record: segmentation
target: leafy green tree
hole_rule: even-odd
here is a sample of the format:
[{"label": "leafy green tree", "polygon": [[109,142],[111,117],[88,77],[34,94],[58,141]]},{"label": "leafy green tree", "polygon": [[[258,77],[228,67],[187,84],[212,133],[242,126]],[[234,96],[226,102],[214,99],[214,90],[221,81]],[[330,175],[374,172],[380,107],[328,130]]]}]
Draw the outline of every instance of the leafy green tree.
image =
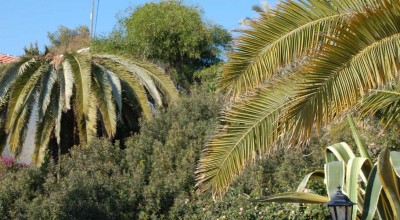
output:
[{"label": "leafy green tree", "polygon": [[126,127],[132,129],[138,119],[136,110],[140,110],[143,119],[152,119],[151,101],[157,106],[162,106],[168,102],[174,102],[178,97],[178,92],[169,77],[158,67],[151,63],[119,56],[104,54],[92,54],[85,50],[68,52],[61,56],[50,57],[46,54],[28,54],[22,57],[16,62],[9,65],[0,75],[0,108],[1,112],[0,129],[1,150],[4,147],[7,139],[11,151],[18,156],[27,135],[29,121],[31,117],[35,117],[35,148],[33,156],[34,161],[41,162],[48,145],[63,147],[64,151],[75,144],[85,144],[97,135],[111,139],[116,135],[118,119],[128,126]]},{"label": "leafy green tree", "polygon": [[193,82],[193,72],[202,68],[211,66],[222,61],[222,52],[226,49],[231,38],[228,32],[220,26],[203,21],[201,11],[196,7],[185,5],[179,1],[172,0],[170,1],[162,1],[155,3],[147,3],[134,9],[128,17],[121,21],[122,25],[124,31],[120,32],[116,31],[109,39],[110,43],[106,40],[104,44],[144,58],[149,59],[161,64],[172,76],[173,80],[181,85]]},{"label": "leafy green tree", "polygon": [[197,170],[198,190],[202,192],[212,187],[214,197],[225,192],[235,176],[242,172],[246,165],[256,158],[268,153],[272,150],[283,145],[298,145],[306,143],[314,131],[340,117],[346,112],[357,106],[361,98],[371,89],[375,89],[398,81],[399,53],[393,53],[399,46],[400,0],[372,0],[362,1],[356,0],[332,1],[309,0],[305,1],[283,1],[274,9],[265,10],[258,20],[251,22],[250,26],[237,40],[234,51],[230,55],[222,75],[221,86],[236,100],[230,108],[224,112],[222,119],[223,126],[214,139],[207,144]]}]

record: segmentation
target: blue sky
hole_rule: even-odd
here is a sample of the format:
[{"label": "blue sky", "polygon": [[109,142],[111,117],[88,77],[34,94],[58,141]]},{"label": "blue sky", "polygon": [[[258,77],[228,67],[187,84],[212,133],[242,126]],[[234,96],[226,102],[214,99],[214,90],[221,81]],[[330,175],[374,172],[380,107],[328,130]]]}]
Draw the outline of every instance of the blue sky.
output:
[{"label": "blue sky", "polygon": [[[82,25],[90,25],[91,0],[13,0],[9,1],[2,1],[0,4],[1,11],[0,16],[0,53],[15,55],[22,55],[24,46],[28,46],[32,42],[37,42],[41,48],[48,43],[47,36],[47,32],[52,32],[56,31],[58,26],[63,25],[67,27],[72,28]],[[226,29],[231,30],[239,27],[238,21],[246,17],[255,17],[256,13],[251,10],[252,5],[260,5],[261,0],[184,0],[186,4],[198,6],[203,9],[205,19],[211,20],[218,24],[223,25]],[[128,9],[151,1],[139,0],[100,0],[99,6],[96,30],[96,34],[105,34],[111,31],[117,22],[117,16],[123,16],[127,14]],[[277,0],[266,0],[271,7]]]}]

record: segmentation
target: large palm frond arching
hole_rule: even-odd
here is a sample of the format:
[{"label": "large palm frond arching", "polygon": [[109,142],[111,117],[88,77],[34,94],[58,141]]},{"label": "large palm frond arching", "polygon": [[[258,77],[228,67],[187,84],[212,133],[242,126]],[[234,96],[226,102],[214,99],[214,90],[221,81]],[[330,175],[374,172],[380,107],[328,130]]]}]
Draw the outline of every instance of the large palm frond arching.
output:
[{"label": "large palm frond arching", "polygon": [[366,7],[373,8],[377,7],[379,0],[335,0],[331,1],[310,0],[306,1],[281,1],[277,6],[277,10],[268,10],[260,14],[260,20],[250,23],[250,28],[243,31],[242,36],[236,39],[236,44],[235,51],[228,55],[229,61],[225,67],[221,83],[222,88],[227,89],[229,93],[235,97],[238,97],[262,85],[265,81],[281,72],[294,62],[298,62],[303,60],[309,56],[320,50],[321,43],[325,41],[324,34],[334,35],[336,31],[334,27],[341,24],[356,13],[363,13]]},{"label": "large palm frond arching", "polygon": [[[251,24],[252,29],[246,31],[243,37],[239,38],[236,50],[231,54],[222,79],[222,85],[235,97],[250,92],[250,94],[235,101],[230,109],[226,110],[222,119],[224,126],[213,140],[209,142],[204,150],[196,172],[199,192],[212,188],[214,197],[224,193],[234,178],[241,173],[247,164],[253,160],[270,152],[272,146],[279,144],[279,140],[286,140],[295,145],[306,142],[315,128],[328,123],[340,116],[347,110],[354,108],[359,100],[367,91],[398,80],[400,33],[400,1],[359,1],[355,0],[337,1],[308,0],[299,2],[291,1],[282,1],[278,7]],[[275,81],[278,76],[281,80]]]},{"label": "large palm frond arching", "polygon": [[[125,102],[131,103],[133,96],[139,105],[144,119],[152,119],[152,113],[150,100],[154,100],[154,105],[161,106],[167,102],[172,103],[178,98],[178,93],[173,83],[163,70],[148,62],[139,60],[125,58],[113,55],[93,55],[86,51],[65,53],[62,57],[60,63],[56,65],[57,61],[41,55],[25,56],[15,63],[10,64],[0,75],[0,114],[6,118],[0,118],[1,141],[3,149],[7,141],[11,152],[18,156],[24,143],[28,130],[29,119],[34,116],[36,121],[35,146],[33,157],[35,162],[40,163],[52,137],[54,137],[59,145],[63,137],[61,123],[63,114],[71,112],[75,120],[66,123],[74,123],[74,132],[79,139],[78,143],[83,144],[88,142],[99,133],[100,125],[102,135],[108,138],[113,138],[116,133],[117,121],[122,115],[133,110],[127,111]],[[128,97],[123,94],[133,94]]]}]

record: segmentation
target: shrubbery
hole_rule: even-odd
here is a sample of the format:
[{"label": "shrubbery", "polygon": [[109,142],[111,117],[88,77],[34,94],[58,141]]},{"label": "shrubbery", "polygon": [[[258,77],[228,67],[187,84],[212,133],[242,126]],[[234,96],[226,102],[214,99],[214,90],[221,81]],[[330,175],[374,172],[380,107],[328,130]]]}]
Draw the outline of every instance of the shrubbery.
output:
[{"label": "shrubbery", "polygon": [[317,145],[308,150],[295,150],[290,154],[278,153],[255,166],[251,166],[246,173],[239,178],[226,196],[213,203],[210,194],[196,195],[194,187],[194,170],[202,148],[214,130],[222,101],[218,95],[199,88],[192,90],[191,94],[183,98],[177,106],[172,106],[165,112],[160,112],[153,121],[142,123],[141,132],[126,140],[122,147],[119,143],[111,144],[106,141],[98,140],[84,148],[75,147],[57,163],[50,160],[39,168],[17,166],[14,162],[12,169],[2,164],[0,170],[6,169],[7,173],[0,178],[0,215],[5,218],[36,219],[167,219],[184,218],[188,219],[209,218],[258,218],[262,216],[267,219],[285,218],[290,215],[315,217],[327,214],[318,206],[314,206],[298,209],[296,205],[286,204],[256,204],[249,201],[264,195],[291,190],[298,184],[299,178],[310,170],[320,166],[322,152],[319,152]]}]

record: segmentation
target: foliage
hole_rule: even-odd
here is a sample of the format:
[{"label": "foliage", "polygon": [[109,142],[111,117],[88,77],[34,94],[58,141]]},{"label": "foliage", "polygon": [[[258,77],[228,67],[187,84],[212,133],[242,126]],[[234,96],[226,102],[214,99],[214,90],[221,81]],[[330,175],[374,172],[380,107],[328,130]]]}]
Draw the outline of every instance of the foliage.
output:
[{"label": "foliage", "polygon": [[178,97],[178,93],[173,83],[160,68],[148,62],[124,57],[104,54],[93,54],[81,50],[65,53],[62,57],[56,56],[52,60],[46,55],[34,53],[21,57],[18,61],[7,66],[0,74],[0,115],[1,113],[0,128],[1,151],[7,142],[11,151],[18,157],[27,136],[29,122],[31,117],[35,117],[35,147],[33,158],[35,162],[40,163],[49,144],[61,146],[64,153],[75,144],[85,144],[97,135],[112,139],[117,133],[117,120],[121,121],[127,130],[133,130],[138,120],[138,109],[140,109],[144,119],[152,119],[151,101],[159,108],[169,102],[173,103]]},{"label": "foliage", "polygon": [[[390,153],[388,149],[384,148],[379,156],[378,161],[374,166],[370,156],[363,145],[359,140],[358,132],[355,129],[353,121],[349,118],[350,125],[352,126],[353,135],[357,144],[359,156],[356,156],[348,145],[344,142],[333,145],[326,148],[326,162],[324,171],[319,171],[311,173],[304,177],[296,192],[277,194],[258,201],[273,202],[325,203],[330,200],[336,191],[338,185],[343,187],[344,193],[348,195],[350,200],[356,204],[357,208],[353,210],[353,219],[357,219],[357,209],[360,219],[373,219],[378,211],[379,219],[396,219],[399,217],[400,195],[400,187],[399,183],[400,179],[400,162],[399,160],[400,152],[394,151]],[[311,178],[323,179],[326,186],[329,198],[321,196],[317,194],[305,193],[307,183]]]},{"label": "foliage", "polygon": [[222,66],[224,65],[220,63],[198,71],[194,72],[194,78],[199,80],[201,83],[202,84],[206,86],[210,92],[215,92],[218,90],[218,86],[222,71]]},{"label": "foliage", "polygon": [[221,53],[226,49],[230,40],[230,36],[228,32],[219,25],[211,24],[205,22],[199,9],[195,7],[185,5],[179,1],[162,1],[155,3],[147,3],[134,9],[130,15],[121,21],[123,30],[116,31],[111,35],[109,39],[101,39],[98,43],[94,42],[94,48],[101,48],[104,44],[106,48],[114,48],[141,57],[152,60],[162,65],[177,83],[188,88],[188,83],[193,83],[193,71],[219,63],[222,59]]},{"label": "foliage", "polygon": [[58,54],[63,54],[66,52],[72,52],[80,49],[85,48],[90,46],[90,32],[88,27],[82,25],[74,29],[71,29],[64,26],[59,26],[57,31],[52,33],[48,32],[47,36],[50,41],[50,45],[49,49],[51,53]]},{"label": "foliage", "polygon": [[[124,161],[124,153],[120,150],[118,145],[112,147],[107,141],[96,141],[84,149],[74,148],[70,151],[71,156],[65,155],[59,162],[61,166],[60,177],[58,181],[55,175],[56,171],[50,171],[51,175],[46,178],[46,182],[43,185],[43,192],[31,202],[28,215],[33,219],[111,219],[132,219],[140,202],[140,191],[141,187],[144,183],[141,167],[132,167],[132,171],[135,171],[134,175],[128,170]],[[50,169],[56,169],[55,166]]]},{"label": "foliage", "polygon": [[[291,146],[306,144],[313,133],[324,125],[341,118],[343,114],[357,106],[363,96],[371,89],[376,89],[398,81],[399,54],[391,51],[399,46],[400,0],[369,0],[365,1],[351,0],[332,1],[308,0],[306,1],[283,1],[274,9],[269,9],[261,13],[259,19],[251,22],[249,28],[244,30],[242,36],[238,37],[234,50],[228,55],[229,59],[222,74],[221,84],[234,100],[222,115],[219,132],[207,145],[196,172],[198,191],[203,192],[211,187],[214,197],[222,195],[228,188],[233,179],[253,160],[287,144]],[[394,108],[386,113],[396,113],[398,101]],[[388,105],[380,106],[381,99],[377,99],[375,104],[383,108]]]},{"label": "foliage", "polygon": [[[106,141],[95,140],[85,148],[75,147],[56,164],[51,160],[43,165],[40,169],[33,166],[11,171],[9,175],[0,177],[0,204],[6,204],[6,208],[1,209],[0,216],[25,219],[98,219],[136,219],[140,218],[163,219],[212,219],[219,218],[236,219],[240,218],[253,219],[259,218],[276,219],[285,219],[289,216],[296,216],[300,219],[319,218],[326,215],[326,210],[318,205],[298,207],[290,204],[254,204],[250,200],[282,191],[295,189],[297,180],[308,172],[307,168],[316,168],[322,165],[322,150],[318,147],[322,144],[318,138],[313,139],[313,145],[306,149],[296,149],[290,154],[280,152],[256,165],[252,165],[249,170],[235,182],[231,191],[222,199],[215,202],[209,200],[210,195],[197,195],[194,190],[195,180],[195,161],[199,159],[201,148],[209,138],[217,121],[217,116],[222,104],[220,95],[207,92],[207,88],[193,88],[189,96],[183,95],[176,106],[169,106],[167,111],[161,110],[152,121],[143,121],[141,132],[126,140],[124,146],[113,145]],[[310,188],[318,192],[323,188],[317,183]]]},{"label": "foliage", "polygon": [[38,195],[38,191],[43,180],[42,173],[37,169],[30,169],[27,165],[18,163],[15,158],[3,155],[0,161],[0,207],[1,219],[17,219],[26,216],[30,201]]}]

